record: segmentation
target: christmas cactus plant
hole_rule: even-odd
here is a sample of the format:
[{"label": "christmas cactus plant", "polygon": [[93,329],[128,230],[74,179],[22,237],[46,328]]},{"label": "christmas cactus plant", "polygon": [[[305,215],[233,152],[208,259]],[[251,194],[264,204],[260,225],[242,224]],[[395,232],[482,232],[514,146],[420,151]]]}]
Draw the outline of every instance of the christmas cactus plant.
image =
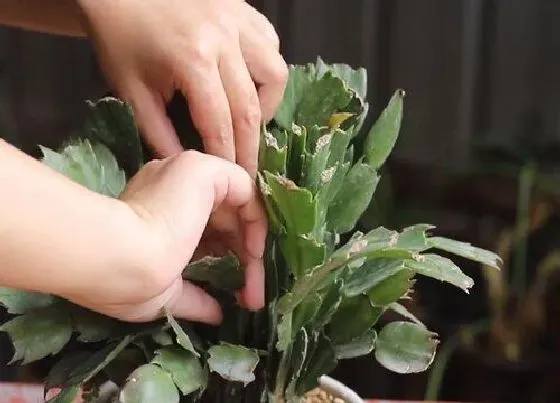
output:
[{"label": "christmas cactus plant", "polygon": [[[248,312],[235,303],[234,292],[243,286],[243,275],[236,256],[208,257],[188,264],[182,276],[200,285],[219,300],[225,313],[222,324],[216,327],[177,320],[167,313],[163,320],[142,324],[124,323],[87,310],[56,297],[5,289],[0,289],[0,301],[13,316],[0,329],[9,334],[15,349],[12,361],[26,364],[54,354],[59,359],[45,380],[45,388],[61,387],[62,392],[51,401],[72,403],[80,392],[88,402],[197,402],[295,402],[318,385],[318,378],[332,371],[339,361],[371,353],[382,366],[399,373],[423,372],[433,360],[437,344],[436,337],[398,301],[409,297],[416,275],[427,276],[453,284],[467,293],[474,283],[452,261],[435,253],[440,249],[497,268],[500,259],[494,254],[465,243],[430,235],[434,227],[423,223],[397,231],[379,227],[365,233],[352,231],[374,195],[381,168],[395,144],[401,124],[404,92],[398,89],[370,130],[361,130],[369,108],[366,99],[366,71],[343,64],[326,64],[319,57],[315,63],[290,67],[290,75],[284,98],[273,120],[262,129],[258,182],[269,221],[266,260],[266,307],[258,312]],[[91,114],[83,130],[57,151],[42,147],[42,162],[88,188],[117,198],[129,179],[146,161],[129,105],[115,98],[105,98],[89,104]],[[390,310],[402,315],[402,320],[378,326],[379,317]]]}]

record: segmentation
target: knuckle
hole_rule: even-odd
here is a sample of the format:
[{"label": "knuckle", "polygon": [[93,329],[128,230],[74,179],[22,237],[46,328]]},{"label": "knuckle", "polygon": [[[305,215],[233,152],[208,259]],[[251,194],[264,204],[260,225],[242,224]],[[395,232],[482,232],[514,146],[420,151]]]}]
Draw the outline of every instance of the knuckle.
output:
[{"label": "knuckle", "polygon": [[188,166],[194,164],[199,164],[205,160],[205,158],[204,154],[196,150],[186,150],[176,156],[176,157],[180,163]]},{"label": "knuckle", "polygon": [[186,56],[188,57],[187,61],[190,63],[194,63],[206,65],[210,64],[212,60],[214,53],[214,46],[211,40],[206,39],[204,35],[200,35],[192,40],[186,45],[187,49]]},{"label": "knuckle", "polygon": [[224,35],[228,37],[232,37],[236,35],[238,31],[237,25],[235,20],[229,13],[223,12],[217,15],[217,26],[222,35]]},{"label": "knuckle", "polygon": [[272,72],[272,79],[276,82],[283,85],[287,82],[289,75],[289,70],[287,64],[282,60],[281,62],[276,65]]},{"label": "knuckle", "polygon": [[261,112],[259,102],[255,96],[248,104],[241,113],[239,117],[242,126],[248,128],[254,128],[259,126],[261,122]]},{"label": "knuckle", "polygon": [[277,50],[280,48],[280,40],[279,36],[274,27],[267,19],[265,22],[265,33],[274,46]]}]

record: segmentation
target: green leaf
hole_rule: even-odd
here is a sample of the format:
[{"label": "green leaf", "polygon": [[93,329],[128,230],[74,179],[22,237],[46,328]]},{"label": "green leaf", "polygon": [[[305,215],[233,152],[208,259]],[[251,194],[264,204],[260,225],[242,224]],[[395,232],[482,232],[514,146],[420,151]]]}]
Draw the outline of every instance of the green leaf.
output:
[{"label": "green leaf", "polygon": [[350,145],[346,151],[345,154],[344,158],[344,162],[347,163],[353,164],[354,162],[354,145]]},{"label": "green leaf", "polygon": [[272,191],[270,187],[266,182],[261,172],[257,173],[258,184],[259,190],[262,196],[262,200],[266,209],[269,226],[270,231],[275,234],[282,234],[286,232],[282,221],[282,216],[274,199],[272,196]]},{"label": "green leaf", "polygon": [[220,344],[212,346],[208,351],[209,357],[207,361],[211,371],[218,373],[221,377],[227,380],[237,382],[241,382],[246,385],[255,379],[254,371],[259,361],[259,357],[256,351],[240,345],[235,345],[222,342]]},{"label": "green leaf", "polygon": [[335,165],[344,163],[346,153],[351,139],[349,133],[346,132],[340,129],[331,130],[332,138],[330,142],[329,155],[326,167],[329,168]]},{"label": "green leaf", "polygon": [[306,158],[308,155],[306,151],[307,128],[293,124],[291,130],[287,133],[289,140],[289,145],[287,158],[286,177],[297,185],[301,185],[302,173]]},{"label": "green leaf", "polygon": [[40,146],[43,155],[42,162],[63,175],[93,191],[99,193],[112,197],[118,197],[124,188],[126,183],[125,173],[120,168],[115,158],[107,147],[100,143],[92,143],[87,139],[79,139],[71,142],[59,153],[42,146]]},{"label": "green leaf", "polygon": [[327,217],[327,228],[340,233],[344,233],[353,229],[356,225],[358,220],[369,204],[379,180],[376,170],[367,164],[358,163],[352,167],[346,176],[344,181],[340,189],[328,210]]},{"label": "green leaf", "polygon": [[430,230],[436,228],[432,225],[428,224],[417,224],[410,227],[405,228],[399,235],[397,243],[394,247],[405,249],[416,252],[421,252],[429,248],[428,241],[427,242],[426,232]]},{"label": "green leaf", "polygon": [[365,153],[367,157],[367,162],[372,168],[377,169],[383,165],[390,154],[395,144],[399,134],[403,111],[403,100],[406,93],[400,89],[394,93],[388,105],[384,110],[369,132],[365,141]]},{"label": "green leaf", "polygon": [[[85,383],[92,379],[110,363],[132,342],[133,338],[132,336],[126,336],[122,339],[108,344],[100,350],[93,352],[77,366],[71,369],[68,376],[63,383],[64,386],[82,383]],[[67,366],[73,362],[66,362]]]},{"label": "green leaf", "polygon": [[45,294],[12,289],[3,287],[0,287],[0,305],[4,306],[9,314],[22,314],[34,310],[34,309],[47,307],[53,303],[55,299],[52,295]]},{"label": "green leaf", "polygon": [[502,263],[502,259],[494,253],[471,245],[470,243],[463,242],[441,237],[432,237],[428,239],[429,245],[434,248],[446,251],[465,258],[471,260],[478,262],[490,267],[499,268]]},{"label": "green leaf", "polygon": [[305,236],[295,235],[291,235],[291,237],[289,232],[288,235],[280,238],[280,245],[289,267],[296,278],[304,275],[318,265],[322,264],[325,258],[325,245],[319,244],[314,240]]},{"label": "green leaf", "polygon": [[312,352],[308,353],[299,381],[297,383],[296,391],[299,396],[303,396],[307,392],[318,386],[318,378],[323,375],[330,373],[337,366],[337,362],[334,350],[328,338],[321,334],[320,334]]},{"label": "green leaf", "polygon": [[447,282],[461,289],[465,292],[468,293],[474,282],[472,278],[464,274],[459,267],[454,264],[452,260],[433,254],[427,254],[423,255],[419,255],[416,259],[405,260],[405,266],[419,274],[439,280]]},{"label": "green leaf", "polygon": [[323,126],[328,126],[330,118],[334,113],[342,111],[347,107],[353,97],[353,93],[346,88],[344,83],[340,78],[333,76],[331,72],[326,72],[322,77],[312,82],[302,97],[296,111],[295,122],[299,125],[309,128],[314,125]]},{"label": "green leaf", "polygon": [[372,259],[364,262],[362,266],[353,270],[346,280],[343,290],[344,294],[349,297],[355,296],[366,292],[370,289],[402,271],[405,270],[404,261],[402,260],[388,259]]},{"label": "green leaf", "polygon": [[323,299],[320,295],[316,293],[312,293],[305,298],[299,306],[295,309],[293,313],[292,326],[292,335],[294,335],[303,328],[312,324],[313,324],[322,304]]},{"label": "green leaf", "polygon": [[156,365],[152,364],[144,364],[131,373],[120,395],[120,402],[125,403],[152,403],[154,402],[179,403],[180,396],[171,376],[168,372]]},{"label": "green leaf", "polygon": [[339,192],[345,180],[347,174],[350,167],[350,163],[337,163],[331,167],[324,170],[321,174],[321,181],[320,188],[315,197],[317,205],[317,212],[318,218],[316,221],[316,227],[325,228],[327,213],[333,201]]},{"label": "green leaf", "polygon": [[259,159],[259,170],[271,172],[272,174],[285,175],[287,162],[287,135],[285,131],[274,128],[269,132],[266,128],[263,128],[260,142]]},{"label": "green leaf", "polygon": [[333,138],[333,134],[323,127],[312,126],[308,135],[308,138],[312,136],[317,137],[313,144],[309,154],[305,160],[305,164],[302,171],[302,186],[315,194],[321,185],[321,173],[325,170],[330,153],[331,142]]},{"label": "green leaf", "polygon": [[88,343],[97,342],[111,338],[123,324],[120,322],[110,317],[85,309],[78,309],[76,314],[73,315],[74,327],[78,334],[77,340]]},{"label": "green leaf", "polygon": [[318,329],[324,326],[330,322],[334,314],[340,306],[342,300],[341,291],[343,284],[341,280],[337,279],[327,288],[325,295],[324,293],[321,304],[318,308],[317,312],[314,316],[312,326],[314,329]]},{"label": "green leaf", "polygon": [[173,339],[169,334],[168,332],[162,329],[151,334],[152,340],[156,343],[162,346],[166,346],[171,345],[174,343]]},{"label": "green leaf", "polygon": [[314,66],[310,65],[302,66],[289,65],[289,75],[282,100],[276,111],[275,118],[274,118],[277,124],[285,129],[290,130],[295,119],[296,110],[303,96],[308,90],[315,77],[315,71]]},{"label": "green leaf", "polygon": [[391,322],[382,329],[377,338],[375,348],[375,356],[378,362],[386,368],[394,372],[404,374],[421,372],[427,369],[432,362],[434,358],[438,341],[434,339],[435,333],[428,331],[426,328],[415,323],[407,322]]},{"label": "green leaf", "polygon": [[315,224],[316,207],[311,193],[307,190],[299,187],[287,178],[275,175],[268,172],[264,172],[266,182],[270,189],[272,197],[275,201],[281,214],[288,233],[304,235],[312,231]]},{"label": "green leaf", "polygon": [[291,312],[284,315],[282,315],[278,323],[277,330],[277,338],[276,349],[280,352],[284,352],[292,341],[292,336],[294,332],[292,329],[292,312]]},{"label": "green leaf", "polygon": [[376,331],[372,329],[348,342],[343,344],[334,345],[334,349],[336,357],[338,360],[355,358],[361,356],[366,355],[372,352],[375,346],[377,335]]},{"label": "green leaf", "polygon": [[62,387],[69,386],[67,380],[70,379],[71,373],[78,367],[82,365],[85,360],[87,360],[91,353],[84,351],[75,351],[64,354],[58,362],[52,366],[44,382],[45,392],[55,387]]},{"label": "green leaf", "polygon": [[328,326],[328,335],[334,344],[345,344],[361,336],[372,328],[378,320],[383,311],[381,307],[373,307],[367,295],[358,295],[353,297],[343,299],[338,309],[333,316]]},{"label": "green leaf", "polygon": [[388,305],[388,309],[389,309],[409,320],[415,323],[420,326],[425,327],[425,325],[413,314],[403,305],[399,303],[395,302]]},{"label": "green leaf", "polygon": [[176,385],[183,395],[187,395],[200,388],[204,383],[204,376],[202,367],[198,359],[191,353],[177,346],[169,346],[157,351],[155,356],[151,362],[158,365],[169,373],[172,377]]},{"label": "green leaf", "polygon": [[84,129],[84,135],[93,142],[100,142],[110,149],[117,159],[122,165],[128,176],[131,177],[142,167],[144,160],[140,138],[136,125],[132,108],[129,104],[119,99],[111,97],[105,97],[93,102],[87,101],[90,113]]},{"label": "green leaf", "polygon": [[103,372],[102,377],[96,378],[96,380],[106,376],[109,379],[116,384],[121,386],[125,384],[127,379],[131,372],[132,372],[141,365],[146,363],[153,355],[153,351],[149,351],[149,355],[146,355],[146,351],[136,343],[131,345],[123,350],[103,368]]},{"label": "green leaf", "polygon": [[350,65],[342,63],[335,63],[327,64],[319,57],[317,57],[316,65],[317,77],[322,77],[327,71],[332,73],[335,76],[343,80],[347,86],[355,92],[363,100],[365,100],[367,93],[367,72],[365,68],[354,69]]},{"label": "green leaf", "polygon": [[355,232],[347,243],[335,251],[331,257],[333,259],[345,261],[365,258],[370,259],[378,259],[382,258],[397,259],[409,259],[416,255],[415,253],[406,249],[396,248],[399,234],[395,231],[391,231],[383,227],[379,227],[364,235],[360,231]]},{"label": "green leaf", "polygon": [[412,270],[405,269],[399,271],[371,288],[367,293],[370,300],[375,306],[385,306],[397,301],[405,295],[407,294],[411,286],[411,280],[414,275]]},{"label": "green leaf", "polygon": [[75,403],[79,397],[80,391],[80,386],[72,386],[67,388],[62,389],[57,395],[49,399],[46,403]]},{"label": "green leaf", "polygon": [[397,241],[398,233],[381,227],[371,231],[365,235],[359,232],[354,233],[351,238],[345,245],[334,252],[329,259],[309,273],[297,279],[294,283],[290,292],[283,294],[275,307],[278,313],[283,314],[291,311],[300,304],[303,299],[312,292],[323,286],[325,281],[328,280],[332,273],[362,258],[385,258],[400,259],[412,257],[412,252],[399,249],[390,249]]},{"label": "green leaf", "polygon": [[182,346],[186,350],[194,354],[195,356],[200,357],[200,355],[195,349],[189,337],[183,329],[179,324],[173,317],[170,312],[166,308],[166,317],[168,322],[171,326],[174,333],[175,333],[178,344]]},{"label": "green leaf", "polygon": [[244,285],[244,272],[237,257],[232,254],[222,257],[217,257],[207,256],[189,264],[183,272],[183,278],[190,281],[201,282],[205,282],[218,289],[229,290],[240,290]]},{"label": "green leaf", "polygon": [[10,364],[20,360],[22,365],[41,359],[49,355],[57,354],[69,341],[72,334],[72,325],[70,317],[66,312],[60,311],[54,307],[47,307],[42,309],[38,309],[14,318],[0,326],[0,331],[7,332],[14,346],[15,352],[10,362]]},{"label": "green leaf", "polygon": [[309,339],[305,328],[302,328],[296,335],[294,342],[290,359],[291,363],[291,367],[287,377],[290,380],[286,389],[286,394],[289,396],[295,397],[295,389],[305,363],[307,355],[308,345]]}]

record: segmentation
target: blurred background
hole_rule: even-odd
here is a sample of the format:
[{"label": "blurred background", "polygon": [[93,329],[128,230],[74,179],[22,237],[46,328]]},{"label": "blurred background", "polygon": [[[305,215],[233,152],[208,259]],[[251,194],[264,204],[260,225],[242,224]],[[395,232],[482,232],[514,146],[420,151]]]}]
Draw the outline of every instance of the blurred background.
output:
[{"label": "blurred background", "polygon": [[[374,120],[396,88],[406,89],[404,121],[397,146],[383,174],[376,196],[360,224],[365,229],[380,225],[398,228],[416,222],[434,222],[440,233],[499,252],[505,261],[503,271],[489,275],[480,267],[462,262],[464,271],[476,280],[469,297],[450,287],[424,280],[418,283],[409,308],[441,336],[438,358],[428,372],[415,375],[392,375],[368,357],[344,362],[334,375],[366,397],[491,402],[560,402],[560,303],[557,271],[560,267],[559,203],[560,199],[560,0],[263,0],[251,2],[271,20],[281,37],[283,54],[289,63],[313,62],[318,54],[327,62],[342,62],[368,69],[370,116]],[[85,116],[85,101],[108,93],[87,41],[0,28],[0,135],[32,155],[37,155],[37,142],[54,148],[73,130],[81,126]],[[1,366],[0,380],[38,380],[45,368],[13,369]],[[2,339],[0,365],[10,359],[10,346]]]}]

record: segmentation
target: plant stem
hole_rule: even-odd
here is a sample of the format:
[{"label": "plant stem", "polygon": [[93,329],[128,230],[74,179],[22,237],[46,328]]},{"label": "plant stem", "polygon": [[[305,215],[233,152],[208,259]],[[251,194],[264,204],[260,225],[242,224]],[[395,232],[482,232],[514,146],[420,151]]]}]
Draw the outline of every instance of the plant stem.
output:
[{"label": "plant stem", "polygon": [[282,355],[280,363],[278,367],[275,384],[274,399],[278,402],[284,402],[284,395],[286,380],[288,373],[291,355],[292,346],[290,343],[286,348]]},{"label": "plant stem", "polygon": [[515,237],[515,245],[512,269],[511,286],[513,291],[521,298],[525,292],[526,284],[527,249],[528,235],[531,217],[531,194],[535,179],[536,169],[533,163],[529,162],[523,166],[519,176],[519,181],[517,201],[517,211]]}]

